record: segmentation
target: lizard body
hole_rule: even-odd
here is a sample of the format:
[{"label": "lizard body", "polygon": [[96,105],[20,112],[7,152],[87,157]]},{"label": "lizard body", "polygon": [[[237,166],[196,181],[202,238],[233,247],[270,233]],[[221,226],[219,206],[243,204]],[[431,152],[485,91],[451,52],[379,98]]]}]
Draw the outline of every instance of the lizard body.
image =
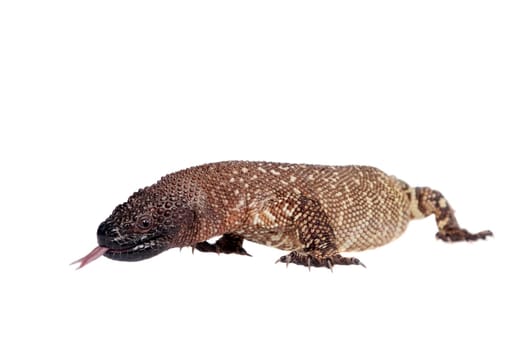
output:
[{"label": "lizard body", "polygon": [[[328,166],[259,162],[230,161],[201,165],[176,172],[161,178],[158,182],[135,193],[124,203],[116,207],[110,217],[99,226],[97,234],[99,247],[80,261],[82,266],[102,255],[115,260],[134,261],[152,257],[170,248],[189,246],[204,252],[248,254],[241,245],[244,239],[292,252],[277,261],[317,267],[324,266],[362,264],[357,258],[342,257],[339,253],[363,250],[381,246],[400,236],[405,230],[410,220],[421,218],[434,214],[438,228],[437,238],[446,241],[472,241],[492,235],[489,230],[473,234],[459,227],[452,208],[440,192],[424,187],[411,187],[406,183],[375,168],[366,166]],[[207,242],[210,238],[222,236],[213,244]]]}]

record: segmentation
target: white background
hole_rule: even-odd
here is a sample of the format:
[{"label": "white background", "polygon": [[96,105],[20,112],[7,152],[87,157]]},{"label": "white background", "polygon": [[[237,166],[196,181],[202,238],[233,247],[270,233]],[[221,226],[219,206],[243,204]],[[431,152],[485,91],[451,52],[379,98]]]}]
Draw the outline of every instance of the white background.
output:
[{"label": "white background", "polygon": [[[525,114],[525,13],[519,1],[198,1],[4,1],[0,4],[1,230],[1,348],[134,349],[356,348],[524,349],[523,225],[523,118]],[[152,183],[168,172],[207,162],[234,159],[317,163],[374,165],[415,185],[429,185],[443,192],[456,209],[461,224],[473,231],[492,229],[496,238],[481,243],[448,245],[434,240],[435,224],[432,218],[412,223],[404,236],[388,246],[356,255],[369,267],[336,267],[333,272],[272,264],[284,252],[248,243],[245,247],[254,257],[224,256],[173,250],[141,263],[121,263],[102,258],[78,272],[68,263],[88,253],[96,244],[96,226],[135,190]]]}]

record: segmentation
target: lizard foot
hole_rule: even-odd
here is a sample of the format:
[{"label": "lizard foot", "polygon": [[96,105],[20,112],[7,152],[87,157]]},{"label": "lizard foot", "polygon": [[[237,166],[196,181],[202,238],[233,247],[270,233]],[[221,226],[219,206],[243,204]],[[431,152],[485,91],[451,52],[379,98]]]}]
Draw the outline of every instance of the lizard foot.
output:
[{"label": "lizard foot", "polygon": [[326,257],[317,257],[313,255],[309,254],[301,253],[294,251],[286,255],[281,257],[275,262],[277,263],[281,262],[286,263],[286,267],[290,263],[306,266],[310,269],[312,267],[324,267],[328,268],[333,271],[333,265],[360,265],[366,268],[366,266],[358,259],[354,257],[344,257],[339,254],[334,255]]},{"label": "lizard foot", "polygon": [[489,236],[493,236],[492,232],[488,230],[473,234],[464,229],[458,228],[452,228],[454,229],[449,229],[443,232],[439,232],[436,234],[436,238],[447,242],[470,241],[475,241],[481,239],[485,239]]},{"label": "lizard foot", "polygon": [[195,249],[202,252],[214,252],[218,254],[222,253],[229,254],[237,254],[242,255],[251,256],[242,246],[243,238],[237,235],[231,234],[225,234],[213,244],[206,241],[200,242],[195,245]]}]

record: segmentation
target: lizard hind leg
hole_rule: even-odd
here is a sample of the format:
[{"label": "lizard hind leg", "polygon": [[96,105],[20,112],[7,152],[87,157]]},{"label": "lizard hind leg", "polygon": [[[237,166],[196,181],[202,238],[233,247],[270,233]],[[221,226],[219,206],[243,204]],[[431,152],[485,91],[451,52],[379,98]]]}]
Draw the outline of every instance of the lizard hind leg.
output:
[{"label": "lizard hind leg", "polygon": [[476,233],[472,233],[467,230],[460,227],[455,216],[454,211],[448,202],[440,192],[426,187],[415,187],[415,195],[416,205],[412,205],[412,216],[415,218],[422,218],[434,214],[437,226],[439,230],[435,238],[448,242],[469,241],[475,241],[481,239],[485,239],[489,236],[493,236],[492,232],[487,230]]}]

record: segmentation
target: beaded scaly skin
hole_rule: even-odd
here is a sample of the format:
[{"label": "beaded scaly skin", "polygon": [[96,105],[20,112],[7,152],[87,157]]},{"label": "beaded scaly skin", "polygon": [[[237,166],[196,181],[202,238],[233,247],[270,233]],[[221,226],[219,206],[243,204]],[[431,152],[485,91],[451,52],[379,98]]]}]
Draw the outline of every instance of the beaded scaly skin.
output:
[{"label": "beaded scaly skin", "polygon": [[[359,264],[364,266],[357,258],[341,256],[341,252],[360,251],[384,245],[398,237],[404,232],[410,220],[424,217],[434,214],[438,228],[437,238],[446,241],[472,241],[492,235],[489,230],[473,234],[459,227],[452,208],[440,193],[427,187],[410,187],[406,183],[375,168],[366,166],[326,166],[261,162],[230,161],[203,165],[179,171],[163,177],[160,181],[133,194],[126,203],[119,205],[107,220],[100,225],[97,234],[99,255],[121,261],[136,261],[152,257],[170,248],[189,246],[204,252],[248,254],[242,246],[243,239],[292,252],[277,261],[308,266],[332,268],[336,264],[346,265]],[[222,236],[213,244],[206,241],[216,236]],[[82,265],[94,259],[80,259]]]}]

